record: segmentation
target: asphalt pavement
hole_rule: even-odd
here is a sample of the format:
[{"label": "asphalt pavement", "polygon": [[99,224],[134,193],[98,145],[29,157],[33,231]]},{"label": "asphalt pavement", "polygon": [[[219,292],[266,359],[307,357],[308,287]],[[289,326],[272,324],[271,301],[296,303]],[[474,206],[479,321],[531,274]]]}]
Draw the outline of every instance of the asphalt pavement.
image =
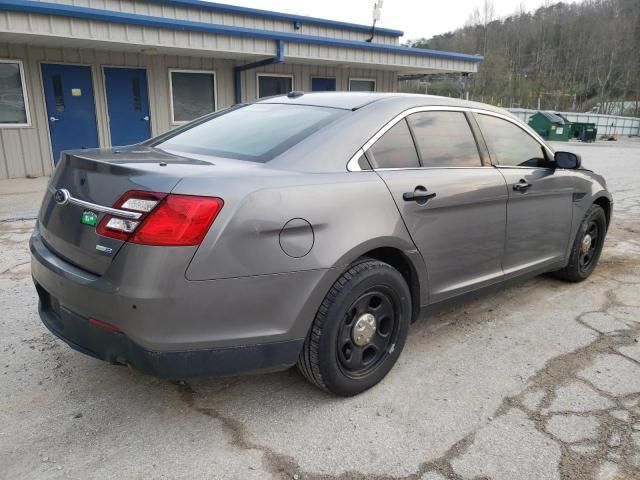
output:
[{"label": "asphalt pavement", "polygon": [[182,381],[158,380],[128,368],[109,365],[75,352],[51,335],[38,320],[36,295],[29,273],[28,239],[47,179],[0,181],[0,473],[1,479],[223,479],[380,479],[384,478],[529,480],[640,479],[640,141],[624,139],[618,142],[554,144],[582,155],[584,164],[604,175],[615,198],[613,221],[598,269],[585,283],[568,284],[544,275],[421,320],[412,326],[406,348],[392,372],[378,386],[352,399],[337,398],[313,388],[295,369],[276,374]]}]

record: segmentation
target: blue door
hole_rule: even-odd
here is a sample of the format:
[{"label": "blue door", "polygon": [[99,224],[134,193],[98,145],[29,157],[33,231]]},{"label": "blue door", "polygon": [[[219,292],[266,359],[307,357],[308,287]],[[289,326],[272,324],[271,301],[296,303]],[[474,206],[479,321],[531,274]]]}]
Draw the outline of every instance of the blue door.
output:
[{"label": "blue door", "polygon": [[336,79],[327,77],[312,77],[312,91],[336,91]]},{"label": "blue door", "polygon": [[97,130],[92,76],[90,67],[83,66],[42,63],[42,73],[54,164],[58,163],[61,150],[89,148],[94,148],[99,146]]},{"label": "blue door", "polygon": [[151,135],[146,70],[135,68],[121,68],[105,67],[104,72],[111,141],[112,146],[130,145],[148,139]]}]

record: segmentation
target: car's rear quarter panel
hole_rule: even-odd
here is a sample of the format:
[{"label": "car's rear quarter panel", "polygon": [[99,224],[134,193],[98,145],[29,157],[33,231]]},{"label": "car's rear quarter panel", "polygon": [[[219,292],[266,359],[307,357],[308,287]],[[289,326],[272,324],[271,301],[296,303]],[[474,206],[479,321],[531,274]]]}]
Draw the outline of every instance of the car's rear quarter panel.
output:
[{"label": "car's rear quarter panel", "polygon": [[[178,184],[175,193],[187,192],[198,195],[216,195],[225,199],[225,206],[191,262],[186,274],[188,280],[202,280],[282,273],[305,270],[324,269],[340,266],[349,261],[348,254],[357,247],[376,239],[399,245],[404,249],[415,249],[395,205],[386,187],[377,174],[369,171],[337,174],[302,174],[220,181],[216,179],[188,179]],[[287,221],[300,218],[309,222],[313,230],[313,246],[308,254],[300,258],[295,258],[285,253],[280,244],[280,234]]]}]

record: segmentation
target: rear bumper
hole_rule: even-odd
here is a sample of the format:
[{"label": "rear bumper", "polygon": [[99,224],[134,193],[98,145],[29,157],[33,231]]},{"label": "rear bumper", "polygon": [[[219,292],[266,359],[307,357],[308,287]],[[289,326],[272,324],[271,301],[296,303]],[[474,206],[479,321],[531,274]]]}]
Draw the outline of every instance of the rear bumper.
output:
[{"label": "rear bumper", "polygon": [[[30,241],[32,275],[40,296],[40,315],[43,322],[52,332],[77,350],[112,363],[131,364],[143,372],[162,377],[180,378],[198,376],[235,374],[243,372],[281,370],[294,365],[317,308],[329,287],[324,284],[329,280],[326,269],[205,281],[188,281],[183,274],[193,252],[160,248],[143,250],[127,244],[116,256],[107,272],[101,276],[95,276],[68,263],[49,250],[40,237],[37,227]],[[90,317],[117,327],[124,333],[115,333],[88,323]]]},{"label": "rear bumper", "polygon": [[113,364],[130,365],[143,373],[158,377],[176,379],[200,376],[214,376],[231,375],[241,373],[284,370],[294,364],[301,348],[303,340],[295,340],[245,346],[207,349],[203,350],[162,352],[147,350],[131,340],[126,334],[113,332],[93,326],[87,319],[63,307],[40,286],[36,284],[40,299],[39,313],[43,323],[51,332],[77,351]]}]

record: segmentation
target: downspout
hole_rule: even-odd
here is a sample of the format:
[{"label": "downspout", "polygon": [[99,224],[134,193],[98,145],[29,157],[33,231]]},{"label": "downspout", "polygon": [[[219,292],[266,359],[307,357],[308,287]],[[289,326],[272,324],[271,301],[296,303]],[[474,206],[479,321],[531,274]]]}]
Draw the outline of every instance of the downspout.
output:
[{"label": "downspout", "polygon": [[271,58],[235,67],[234,70],[234,79],[235,103],[238,104],[242,102],[242,84],[241,73],[244,71],[270,65],[284,63],[285,61],[285,45],[284,40],[276,40],[276,56]]}]

